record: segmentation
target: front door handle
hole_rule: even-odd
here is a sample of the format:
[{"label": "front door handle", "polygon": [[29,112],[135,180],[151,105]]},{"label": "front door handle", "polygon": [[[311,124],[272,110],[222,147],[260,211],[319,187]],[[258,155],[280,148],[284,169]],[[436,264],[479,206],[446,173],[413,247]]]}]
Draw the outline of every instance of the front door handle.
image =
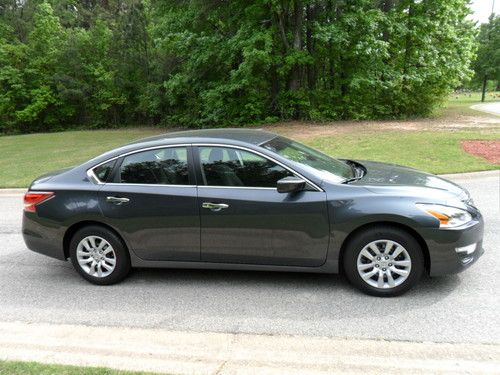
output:
[{"label": "front door handle", "polygon": [[107,196],[106,199],[107,202],[117,205],[120,205],[128,203],[130,200],[129,198],[121,197]]},{"label": "front door handle", "polygon": [[223,209],[225,209],[229,207],[229,205],[224,203],[219,203],[205,202],[202,204],[202,208],[209,209],[213,211],[219,211]]}]

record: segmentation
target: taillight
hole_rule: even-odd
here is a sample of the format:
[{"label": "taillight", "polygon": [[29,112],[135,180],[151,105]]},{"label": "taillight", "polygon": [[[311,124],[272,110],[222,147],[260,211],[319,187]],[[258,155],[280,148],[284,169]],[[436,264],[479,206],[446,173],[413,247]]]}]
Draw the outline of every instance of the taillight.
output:
[{"label": "taillight", "polygon": [[53,192],[27,192],[24,197],[24,210],[28,212],[36,212],[36,205],[37,205],[49,199],[55,195],[55,193]]}]

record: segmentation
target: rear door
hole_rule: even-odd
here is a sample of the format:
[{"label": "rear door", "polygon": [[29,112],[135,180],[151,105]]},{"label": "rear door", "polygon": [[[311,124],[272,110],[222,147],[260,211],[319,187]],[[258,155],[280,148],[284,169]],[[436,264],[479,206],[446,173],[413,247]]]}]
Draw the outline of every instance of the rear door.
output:
[{"label": "rear door", "polygon": [[278,179],[293,175],[291,171],[257,153],[232,147],[210,146],[193,147],[200,183],[198,192],[201,224],[201,260],[210,262],[260,264],[267,265],[316,266],[322,265],[326,260],[329,238],[329,223],[326,201],[326,193],[311,186],[305,191],[287,194],[279,193],[276,188]]},{"label": "rear door", "polygon": [[137,256],[145,260],[200,261],[200,236],[199,213],[197,202],[197,190],[194,179],[191,151],[188,145],[158,148],[138,152],[125,156],[119,159],[113,173],[112,182],[105,184],[99,193],[99,206],[111,225],[118,229]]}]

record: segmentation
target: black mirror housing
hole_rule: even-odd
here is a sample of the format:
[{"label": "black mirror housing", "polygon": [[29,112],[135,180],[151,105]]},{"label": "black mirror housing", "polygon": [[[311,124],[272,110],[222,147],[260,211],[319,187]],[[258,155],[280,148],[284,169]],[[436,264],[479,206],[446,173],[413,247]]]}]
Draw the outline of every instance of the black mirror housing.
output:
[{"label": "black mirror housing", "polygon": [[280,179],[277,183],[277,191],[280,193],[288,193],[300,191],[305,189],[306,185],[306,181],[298,177],[286,177],[282,179]]}]

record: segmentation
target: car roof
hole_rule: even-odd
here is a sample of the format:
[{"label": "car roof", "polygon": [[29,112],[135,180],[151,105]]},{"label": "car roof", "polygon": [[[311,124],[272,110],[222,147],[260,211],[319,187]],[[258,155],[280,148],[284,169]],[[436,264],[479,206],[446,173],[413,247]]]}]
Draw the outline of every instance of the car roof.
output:
[{"label": "car roof", "polygon": [[167,133],[160,135],[146,138],[136,141],[130,144],[131,145],[157,143],[163,141],[166,143],[172,143],[179,140],[191,142],[213,142],[219,140],[229,140],[247,143],[257,145],[277,137],[277,134],[259,129],[224,128],[219,128],[217,129],[202,129]]},{"label": "car roof", "polygon": [[159,147],[168,145],[198,143],[222,144],[235,145],[250,145],[257,146],[278,136],[274,133],[258,129],[219,128],[221,129],[204,129],[184,131],[173,132],[151,137],[141,139],[109,151],[94,158],[79,166],[85,170],[109,159],[115,158],[122,154],[133,152],[152,147]]}]

